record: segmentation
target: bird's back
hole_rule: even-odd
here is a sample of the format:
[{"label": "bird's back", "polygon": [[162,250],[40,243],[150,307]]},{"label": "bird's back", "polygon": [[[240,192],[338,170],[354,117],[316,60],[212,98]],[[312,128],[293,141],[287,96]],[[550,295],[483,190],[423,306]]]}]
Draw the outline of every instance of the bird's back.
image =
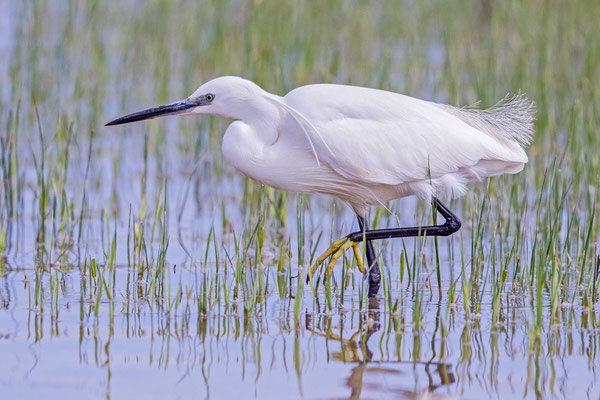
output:
[{"label": "bird's back", "polygon": [[316,84],[298,88],[285,95],[285,102],[300,113],[318,132],[319,137],[313,140],[319,158],[345,177],[366,183],[390,185],[405,185],[412,182],[442,179],[451,175],[458,180],[471,179],[520,171],[527,158],[522,146],[532,137],[533,106],[522,97],[516,97],[487,110],[463,109],[434,103],[391,92],[360,87],[328,84]]}]

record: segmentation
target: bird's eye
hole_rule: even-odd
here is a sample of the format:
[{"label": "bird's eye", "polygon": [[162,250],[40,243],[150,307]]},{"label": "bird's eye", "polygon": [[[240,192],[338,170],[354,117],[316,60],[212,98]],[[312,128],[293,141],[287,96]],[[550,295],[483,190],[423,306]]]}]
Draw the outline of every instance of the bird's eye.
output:
[{"label": "bird's eye", "polygon": [[214,98],[214,95],[212,94],[207,94],[205,97],[205,98],[208,102],[212,102]]}]

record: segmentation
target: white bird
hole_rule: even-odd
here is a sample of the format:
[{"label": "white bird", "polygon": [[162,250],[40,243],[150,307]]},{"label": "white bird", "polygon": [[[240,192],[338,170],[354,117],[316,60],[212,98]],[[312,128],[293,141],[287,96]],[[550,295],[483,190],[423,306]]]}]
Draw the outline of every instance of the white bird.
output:
[{"label": "white bird", "polygon": [[[522,95],[506,97],[490,109],[461,108],[430,102],[383,90],[332,84],[316,84],[299,87],[282,97],[267,92],[251,81],[229,75],[208,81],[184,100],[121,117],[106,125],[114,125],[174,114],[204,114],[220,116],[234,120],[223,135],[222,154],[234,167],[258,182],[286,191],[332,195],[347,202],[357,214],[361,230],[335,242],[318,260],[309,273],[310,277],[327,257],[332,256],[327,270],[330,274],[337,259],[349,248],[354,249],[358,267],[364,272],[358,243],[365,239],[370,282],[370,295],[375,295],[379,287],[379,271],[371,240],[387,238],[424,235],[448,235],[460,229],[460,220],[438,200],[437,196],[459,196],[464,194],[469,181],[521,171],[528,160],[524,148],[533,139],[534,103]],[[422,227],[368,230],[365,218],[368,206],[382,205],[389,200],[414,195],[432,203],[447,220],[443,225]]]}]

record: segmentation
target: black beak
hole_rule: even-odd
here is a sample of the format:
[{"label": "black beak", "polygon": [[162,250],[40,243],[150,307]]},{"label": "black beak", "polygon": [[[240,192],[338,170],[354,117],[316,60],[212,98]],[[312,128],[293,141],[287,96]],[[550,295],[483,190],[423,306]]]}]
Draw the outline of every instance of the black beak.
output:
[{"label": "black beak", "polygon": [[189,99],[180,101],[157,107],[137,112],[118,118],[106,124],[105,126],[110,126],[145,120],[162,116],[179,114],[191,108],[203,105],[201,101],[193,101]]}]

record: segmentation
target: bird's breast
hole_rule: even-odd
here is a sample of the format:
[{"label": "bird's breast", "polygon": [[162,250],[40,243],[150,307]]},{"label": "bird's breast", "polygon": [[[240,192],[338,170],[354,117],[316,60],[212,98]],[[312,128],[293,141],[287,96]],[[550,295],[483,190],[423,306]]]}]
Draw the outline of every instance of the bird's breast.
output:
[{"label": "bird's breast", "polygon": [[254,158],[256,158],[262,150],[262,146],[258,141],[251,127],[240,121],[234,121],[227,129],[223,138],[222,147],[222,152],[225,160],[242,172],[248,175]]},{"label": "bird's breast", "polygon": [[272,180],[273,172],[276,168],[269,159],[268,148],[272,146],[269,142],[271,140],[263,136],[273,136],[262,134],[255,128],[241,121],[234,121],[228,128],[223,138],[222,151],[225,159],[238,170],[253,179],[263,184],[278,187],[277,183]]},{"label": "bird's breast", "polygon": [[264,138],[266,132],[260,132],[255,128],[237,120],[229,126],[223,138],[222,151],[225,159],[238,170],[258,182],[278,189],[299,192],[311,191],[311,185],[315,176],[319,176],[319,169],[324,168],[318,166],[310,150],[299,145],[287,135],[283,134],[276,141],[272,143]]}]

